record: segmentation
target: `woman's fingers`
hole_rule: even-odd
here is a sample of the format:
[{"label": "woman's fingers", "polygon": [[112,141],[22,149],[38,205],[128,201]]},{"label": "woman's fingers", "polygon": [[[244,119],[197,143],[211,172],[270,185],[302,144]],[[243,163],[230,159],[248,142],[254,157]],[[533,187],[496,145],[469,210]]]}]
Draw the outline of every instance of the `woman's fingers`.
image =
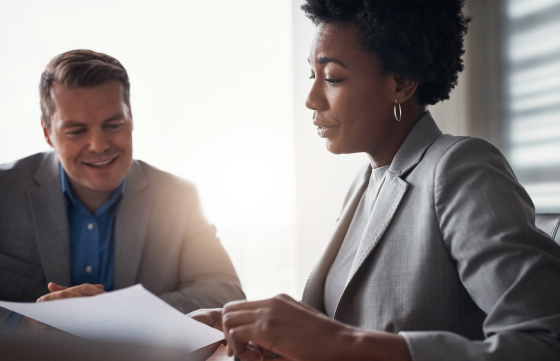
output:
[{"label": "woman's fingers", "polygon": [[251,310],[243,311],[231,311],[223,314],[222,319],[222,327],[226,333],[231,329],[235,327],[254,323],[258,320],[257,311]]},{"label": "woman's fingers", "polygon": [[276,298],[284,301],[298,308],[315,313],[320,313],[319,311],[312,307],[306,304],[301,301],[297,301],[295,300],[291,297],[285,294],[280,294],[274,297],[275,298]]},{"label": "woman's fingers", "polygon": [[217,308],[215,309],[201,309],[192,312],[186,315],[197,321],[222,331],[222,309]]},{"label": "woman's fingers", "polygon": [[256,360],[260,359],[265,351],[259,346],[257,346],[255,334],[255,328],[251,325],[244,325],[242,326],[238,326],[228,330],[226,334],[226,338],[228,341],[228,356],[232,356],[234,354],[243,359],[252,360]]},{"label": "woman's fingers", "polygon": [[252,301],[236,301],[230,302],[225,305],[223,309],[223,313],[225,314],[229,312],[236,311],[248,310],[257,309],[262,307],[266,305],[269,300],[270,299],[264,299],[266,300]]}]

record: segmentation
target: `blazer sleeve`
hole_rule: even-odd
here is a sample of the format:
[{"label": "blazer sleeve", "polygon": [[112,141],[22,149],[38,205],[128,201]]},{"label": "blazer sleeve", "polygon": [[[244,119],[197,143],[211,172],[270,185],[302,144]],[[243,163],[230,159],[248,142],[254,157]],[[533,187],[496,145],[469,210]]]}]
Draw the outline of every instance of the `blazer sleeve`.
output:
[{"label": "blazer sleeve", "polygon": [[202,210],[198,193],[193,185],[186,183],[183,202],[190,205],[186,213],[187,220],[180,252],[180,282],[178,290],[158,296],[180,311],[186,313],[203,308],[215,308],[222,307],[229,301],[245,299],[240,283],[232,263],[216,234],[216,228],[206,220]]},{"label": "blazer sleeve", "polygon": [[10,310],[0,307],[0,330],[4,324],[8,319],[10,316],[12,312]]},{"label": "blazer sleeve", "polygon": [[473,300],[487,314],[483,327],[485,339],[481,341],[473,341],[449,332],[400,332],[406,340],[414,361],[482,360],[486,361],[553,360],[560,360],[560,247],[547,235],[534,226],[534,208],[530,197],[518,182],[504,157],[494,146],[480,139],[468,138],[453,145],[440,160],[434,175],[434,196],[435,210],[444,242],[456,264],[461,281]]}]

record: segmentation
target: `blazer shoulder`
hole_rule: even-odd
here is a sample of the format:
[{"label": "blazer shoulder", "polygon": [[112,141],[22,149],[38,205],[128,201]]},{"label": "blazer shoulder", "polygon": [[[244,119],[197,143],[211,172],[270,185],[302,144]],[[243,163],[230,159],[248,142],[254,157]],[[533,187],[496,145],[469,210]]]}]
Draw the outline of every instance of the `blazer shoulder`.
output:
[{"label": "blazer shoulder", "polygon": [[476,163],[479,162],[484,163],[490,158],[507,163],[507,161],[499,149],[489,142],[483,139],[479,138],[464,136],[458,136],[444,135],[435,141],[425,154],[425,161],[432,163],[436,166],[444,165],[445,166],[452,166],[456,160],[467,161]]},{"label": "blazer shoulder", "polygon": [[177,192],[183,192],[191,193],[196,192],[196,187],[193,182],[190,181],[177,176],[171,173],[158,169],[158,168],[140,160],[135,160],[135,161],[141,169],[152,190],[157,193],[164,193],[177,194]]},{"label": "blazer shoulder", "polygon": [[15,183],[21,185],[26,185],[31,182],[32,182],[33,178],[43,162],[52,152],[42,152],[8,163],[0,165],[0,184],[6,185],[8,183]]}]

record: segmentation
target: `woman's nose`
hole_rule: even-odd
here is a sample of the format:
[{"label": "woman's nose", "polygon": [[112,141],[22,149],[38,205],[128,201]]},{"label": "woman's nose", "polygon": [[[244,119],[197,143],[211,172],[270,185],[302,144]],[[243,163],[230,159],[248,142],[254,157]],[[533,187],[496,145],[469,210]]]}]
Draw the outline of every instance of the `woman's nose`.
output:
[{"label": "woman's nose", "polygon": [[319,111],[325,110],[328,106],[326,98],[323,89],[321,81],[315,79],[311,88],[308,94],[305,104],[307,108],[312,110]]}]

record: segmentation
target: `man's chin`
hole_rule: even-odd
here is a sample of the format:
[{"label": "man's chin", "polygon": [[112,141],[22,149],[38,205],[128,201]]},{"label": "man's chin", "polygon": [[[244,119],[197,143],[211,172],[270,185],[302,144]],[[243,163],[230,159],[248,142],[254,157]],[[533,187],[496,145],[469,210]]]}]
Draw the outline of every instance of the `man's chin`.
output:
[{"label": "man's chin", "polygon": [[122,183],[124,177],[116,177],[111,179],[93,179],[91,178],[83,180],[80,185],[81,187],[86,189],[91,192],[108,193],[112,192],[118,188]]}]

